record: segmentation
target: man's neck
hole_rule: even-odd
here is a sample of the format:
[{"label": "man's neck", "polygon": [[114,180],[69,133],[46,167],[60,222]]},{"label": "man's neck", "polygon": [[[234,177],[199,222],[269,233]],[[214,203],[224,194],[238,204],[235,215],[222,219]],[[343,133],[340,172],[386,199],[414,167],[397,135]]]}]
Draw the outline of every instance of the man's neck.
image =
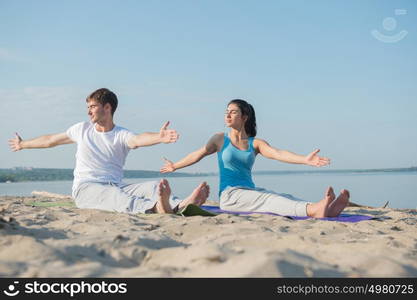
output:
[{"label": "man's neck", "polygon": [[113,120],[108,120],[106,121],[100,121],[95,124],[95,127],[98,132],[107,132],[112,130],[115,126],[115,123],[114,125]]}]

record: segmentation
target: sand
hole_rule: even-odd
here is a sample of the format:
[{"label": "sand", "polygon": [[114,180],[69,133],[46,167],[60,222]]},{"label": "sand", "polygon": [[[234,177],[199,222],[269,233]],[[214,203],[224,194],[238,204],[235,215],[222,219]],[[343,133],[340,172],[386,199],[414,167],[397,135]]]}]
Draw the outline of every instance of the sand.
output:
[{"label": "sand", "polygon": [[214,217],[166,215],[132,215],[93,210],[83,210],[71,207],[34,207],[27,204],[31,201],[64,201],[62,197],[40,195],[35,197],[18,197],[6,196],[0,197],[0,277],[7,277],[417,277],[417,210],[395,210],[388,208],[347,208],[347,213],[377,216],[378,220],[349,223],[333,222],[313,219],[296,221],[284,217],[256,214],[248,216],[239,216],[224,214]]}]

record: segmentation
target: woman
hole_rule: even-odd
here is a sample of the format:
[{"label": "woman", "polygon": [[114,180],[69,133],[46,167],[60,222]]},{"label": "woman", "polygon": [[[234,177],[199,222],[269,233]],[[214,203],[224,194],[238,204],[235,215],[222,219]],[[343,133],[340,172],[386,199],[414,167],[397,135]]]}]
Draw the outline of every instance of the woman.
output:
[{"label": "woman", "polygon": [[299,155],[288,151],[272,147],[264,140],[255,138],[257,132],[255,112],[252,105],[241,99],[234,99],[228,104],[225,116],[226,126],[230,128],[229,133],[218,133],[212,136],[206,145],[200,149],[187,155],[186,157],[175,163],[165,159],[165,164],[161,169],[162,173],[172,172],[196,163],[206,156],[217,152],[220,177],[220,185],[219,192],[221,209],[235,211],[269,212],[291,216],[306,216],[318,218],[338,216],[348,203],[350,193],[343,189],[337,199],[332,188],[328,187],[322,200],[315,203],[307,202],[287,194],[281,194],[256,187],[252,179],[251,171],[255,158],[259,154],[267,158],[289,163],[321,167],[329,164],[330,160],[316,155],[321,150],[316,150],[306,156]]}]

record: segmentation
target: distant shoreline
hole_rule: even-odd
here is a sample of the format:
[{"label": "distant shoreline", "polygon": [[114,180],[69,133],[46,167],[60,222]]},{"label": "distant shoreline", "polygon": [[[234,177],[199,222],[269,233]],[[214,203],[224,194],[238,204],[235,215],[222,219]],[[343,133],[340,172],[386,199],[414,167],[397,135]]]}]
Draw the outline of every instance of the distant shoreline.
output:
[{"label": "distant shoreline", "polygon": [[[12,169],[0,169],[0,183],[22,182],[39,181],[66,181],[73,180],[73,169],[38,168],[14,168]],[[351,169],[329,170],[296,170],[290,171],[286,170],[280,171],[254,171],[253,175],[277,175],[300,174],[313,174],[317,173],[332,174],[355,174],[382,173],[417,172],[417,167],[411,167],[407,168],[395,168],[373,169]],[[124,178],[149,178],[172,177],[196,177],[217,176],[218,172],[200,173],[189,173],[183,172],[164,174],[162,175],[159,171],[137,170],[124,170]]]},{"label": "distant shoreline", "polygon": [[327,170],[305,170],[283,171],[256,171],[252,174],[263,175],[286,174],[290,174],[315,173],[338,173],[342,174],[353,173],[383,173],[406,172],[417,172],[417,167],[410,167],[408,168],[394,168],[372,169],[349,169]]}]

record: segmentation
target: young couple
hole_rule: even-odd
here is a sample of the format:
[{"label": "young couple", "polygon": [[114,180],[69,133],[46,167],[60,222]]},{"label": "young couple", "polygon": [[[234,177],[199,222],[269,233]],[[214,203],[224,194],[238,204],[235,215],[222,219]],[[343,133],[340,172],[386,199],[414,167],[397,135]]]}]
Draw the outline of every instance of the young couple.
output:
[{"label": "young couple", "polygon": [[[16,133],[16,137],[8,141],[12,151],[35,148],[48,148],[64,144],[77,143],[76,162],[72,194],[77,207],[131,213],[174,213],[190,204],[201,205],[206,201],[209,195],[209,186],[204,182],[197,186],[187,198],[183,199],[173,196],[167,179],[131,184],[122,183],[124,163],[127,155],[131,149],[163,143],[175,143],[178,138],[178,132],[168,128],[169,122],[165,123],[157,133],[148,132],[136,135],[127,129],[114,125],[113,116],[118,104],[117,96],[108,89],[103,88],[95,91],[86,100],[90,121],[77,123],[62,133],[41,136],[30,140],[24,140]],[[228,133],[218,133],[211,137],[205,146],[175,163],[165,159],[165,164],[160,171],[165,174],[196,163],[204,157],[217,152],[220,177],[220,207],[227,210],[236,211],[271,212],[286,216],[335,217],[347,206],[349,199],[349,192],[343,189],[337,198],[332,188],[327,188],[323,199],[315,203],[307,202],[287,194],[281,194],[256,187],[252,179],[251,171],[256,155],[260,154],[265,157],[289,163],[302,164],[318,167],[328,165],[330,161],[317,155],[319,149],[305,156],[271,147],[266,141],[256,138],[256,121],[254,108],[244,100],[236,99],[228,104],[225,115],[225,125],[231,129]]]}]

